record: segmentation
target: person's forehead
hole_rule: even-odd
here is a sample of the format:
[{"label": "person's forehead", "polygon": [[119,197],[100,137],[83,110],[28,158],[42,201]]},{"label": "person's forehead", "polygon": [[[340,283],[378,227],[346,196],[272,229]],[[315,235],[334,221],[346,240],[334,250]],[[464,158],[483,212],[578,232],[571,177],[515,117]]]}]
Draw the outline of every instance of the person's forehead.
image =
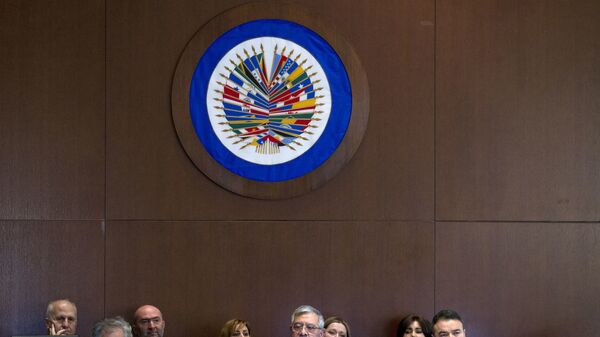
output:
[{"label": "person's forehead", "polygon": [[245,324],[241,323],[237,324],[234,328],[234,331],[240,330],[244,331],[242,330],[247,330],[247,328]]},{"label": "person's forehead", "polygon": [[463,327],[462,323],[461,321],[452,319],[453,320],[441,320],[436,323],[435,326],[438,330],[444,330],[448,331],[458,329],[462,329]]},{"label": "person's forehead", "polygon": [[60,313],[62,314],[66,313],[71,314],[76,314],[76,307],[72,304],[68,302],[60,302],[56,304],[55,304],[53,308],[55,310],[53,310],[56,314]]},{"label": "person's forehead", "polygon": [[308,312],[310,313],[305,313],[297,316],[295,317],[294,322],[303,322],[318,323],[318,316],[314,313]]},{"label": "person's forehead", "polygon": [[418,321],[416,320],[414,320],[414,322],[413,320],[409,326],[410,327],[416,327],[420,328],[421,327]]},{"label": "person's forehead", "polygon": [[146,307],[148,308],[143,308],[139,310],[138,315],[137,315],[139,319],[155,318],[156,317],[162,318],[162,314],[161,313],[158,309],[151,307]]},{"label": "person's forehead", "polygon": [[330,329],[334,329],[338,331],[341,331],[346,332],[346,327],[342,324],[338,322],[333,322],[327,327]]}]

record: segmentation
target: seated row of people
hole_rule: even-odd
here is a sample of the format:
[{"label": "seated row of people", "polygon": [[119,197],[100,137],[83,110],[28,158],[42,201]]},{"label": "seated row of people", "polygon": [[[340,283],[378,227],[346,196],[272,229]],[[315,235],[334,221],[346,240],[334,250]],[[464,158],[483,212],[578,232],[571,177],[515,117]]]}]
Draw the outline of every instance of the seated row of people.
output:
[{"label": "seated row of people", "polygon": [[[165,324],[161,311],[157,307],[150,305],[145,305],[138,308],[134,314],[133,327],[121,317],[107,318],[96,323],[92,330],[92,337],[130,337],[134,335],[138,337],[163,337]],[[420,316],[412,314],[403,318],[398,325],[395,337],[465,337],[466,335],[462,319],[458,313],[452,310],[442,310],[433,317],[432,323]],[[335,316],[325,319],[319,310],[309,305],[302,305],[292,313],[290,329],[291,337],[351,337],[349,324],[343,318]],[[68,300],[58,300],[49,303],[46,315],[46,324],[49,335],[75,335],[77,324],[77,310],[75,304]],[[233,319],[226,322],[221,330],[220,337],[251,337],[249,321],[238,319]]]},{"label": "seated row of people", "polygon": [[[433,324],[420,316],[412,314],[403,318],[398,325],[395,337],[465,337],[466,333],[462,319],[458,313],[452,310],[445,309],[438,312],[433,318]],[[323,316],[320,311],[311,306],[305,305],[296,309],[292,315],[291,332],[291,337],[351,337],[349,324],[342,318],[333,316],[324,321]],[[220,337],[239,337],[232,334],[227,335],[222,332]],[[248,332],[245,337],[249,337],[249,329],[246,321],[245,326]]]},{"label": "seated row of people", "polygon": [[[150,305],[142,305],[135,311],[134,316],[133,329],[130,324],[121,317],[108,318],[100,321],[95,324],[92,330],[92,337],[130,337],[134,334],[139,337],[163,337],[165,324],[161,311],[157,307]],[[47,329],[49,335],[77,335],[77,309],[76,304],[67,299],[61,299],[50,302],[47,307],[45,321]]]}]

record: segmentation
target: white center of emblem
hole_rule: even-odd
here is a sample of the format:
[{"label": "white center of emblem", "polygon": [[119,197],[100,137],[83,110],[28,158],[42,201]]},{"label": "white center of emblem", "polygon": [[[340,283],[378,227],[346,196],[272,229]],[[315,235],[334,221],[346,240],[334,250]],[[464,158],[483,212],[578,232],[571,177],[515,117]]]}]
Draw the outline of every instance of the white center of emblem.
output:
[{"label": "white center of emblem", "polygon": [[321,66],[313,56],[301,46],[291,41],[273,37],[261,37],[244,41],[227,52],[216,66],[209,80],[206,105],[211,125],[217,137],[226,148],[238,157],[255,164],[270,165],[285,163],[298,157],[311,148],[323,133],[331,112],[331,93],[328,80]]}]

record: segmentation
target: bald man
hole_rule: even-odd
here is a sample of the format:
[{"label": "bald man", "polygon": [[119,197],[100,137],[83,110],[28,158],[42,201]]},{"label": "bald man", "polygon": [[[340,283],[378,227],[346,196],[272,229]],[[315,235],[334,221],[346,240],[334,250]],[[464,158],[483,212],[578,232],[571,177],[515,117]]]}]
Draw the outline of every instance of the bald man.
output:
[{"label": "bald man", "polygon": [[45,322],[49,335],[75,335],[77,326],[77,309],[74,303],[67,299],[61,299],[50,302],[48,305],[46,312]]},{"label": "bald man", "polygon": [[157,307],[150,305],[143,305],[136,310],[134,314],[134,319],[133,330],[135,337],[163,337],[164,332],[165,324],[161,311]]}]

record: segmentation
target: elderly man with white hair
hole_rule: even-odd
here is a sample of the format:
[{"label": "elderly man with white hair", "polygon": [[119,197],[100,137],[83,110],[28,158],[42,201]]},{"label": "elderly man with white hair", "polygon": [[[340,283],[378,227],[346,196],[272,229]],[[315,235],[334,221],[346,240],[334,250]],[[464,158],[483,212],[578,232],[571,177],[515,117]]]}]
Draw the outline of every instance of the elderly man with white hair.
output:
[{"label": "elderly man with white hair", "polygon": [[290,328],[291,332],[291,337],[323,337],[324,319],[320,311],[309,305],[302,305],[295,310],[292,315]]},{"label": "elderly man with white hair", "polygon": [[113,318],[107,318],[96,323],[92,330],[92,337],[132,337],[132,329],[129,323],[125,321],[122,317],[118,316]]}]

